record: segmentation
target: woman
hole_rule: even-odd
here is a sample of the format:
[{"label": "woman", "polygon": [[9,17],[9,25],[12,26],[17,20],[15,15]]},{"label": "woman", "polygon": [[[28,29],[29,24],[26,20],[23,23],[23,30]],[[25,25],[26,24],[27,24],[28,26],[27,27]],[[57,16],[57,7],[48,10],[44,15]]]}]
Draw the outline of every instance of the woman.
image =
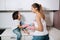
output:
[{"label": "woman", "polygon": [[35,19],[36,17],[36,19],[34,23],[35,27],[35,32],[33,34],[33,39],[31,40],[49,40],[48,32],[46,28],[45,15],[43,13],[42,6],[40,5],[41,4],[36,3],[32,4],[32,13],[33,11],[36,15]]}]

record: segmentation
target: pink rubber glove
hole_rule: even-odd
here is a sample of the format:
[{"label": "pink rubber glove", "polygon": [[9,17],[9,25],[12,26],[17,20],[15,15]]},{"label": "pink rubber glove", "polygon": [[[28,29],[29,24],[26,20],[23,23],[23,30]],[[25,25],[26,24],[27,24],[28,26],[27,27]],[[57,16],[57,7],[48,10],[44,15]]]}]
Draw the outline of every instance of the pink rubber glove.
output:
[{"label": "pink rubber glove", "polygon": [[30,26],[27,24],[25,24],[21,26],[24,28]]},{"label": "pink rubber glove", "polygon": [[34,26],[30,26],[28,27],[27,28],[27,29],[34,30],[35,30],[35,27]]}]

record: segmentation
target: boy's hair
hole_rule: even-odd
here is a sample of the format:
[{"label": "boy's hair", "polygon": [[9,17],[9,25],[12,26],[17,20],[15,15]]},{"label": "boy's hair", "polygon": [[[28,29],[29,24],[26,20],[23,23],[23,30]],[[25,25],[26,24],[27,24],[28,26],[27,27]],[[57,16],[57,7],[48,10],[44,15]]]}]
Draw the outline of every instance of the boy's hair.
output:
[{"label": "boy's hair", "polygon": [[19,19],[18,18],[18,12],[20,11],[15,11],[12,15],[13,20]]}]

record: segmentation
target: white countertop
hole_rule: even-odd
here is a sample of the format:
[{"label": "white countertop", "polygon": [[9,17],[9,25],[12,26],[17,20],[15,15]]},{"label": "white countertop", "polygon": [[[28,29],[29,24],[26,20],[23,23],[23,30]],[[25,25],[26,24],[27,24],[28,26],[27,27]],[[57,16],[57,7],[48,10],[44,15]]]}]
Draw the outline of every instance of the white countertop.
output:
[{"label": "white countertop", "polygon": [[[16,33],[15,35],[11,29],[6,29],[0,36],[5,36],[12,37],[16,37]],[[30,35],[25,33],[22,31],[21,30],[22,36],[32,36],[32,33],[30,33]]]}]

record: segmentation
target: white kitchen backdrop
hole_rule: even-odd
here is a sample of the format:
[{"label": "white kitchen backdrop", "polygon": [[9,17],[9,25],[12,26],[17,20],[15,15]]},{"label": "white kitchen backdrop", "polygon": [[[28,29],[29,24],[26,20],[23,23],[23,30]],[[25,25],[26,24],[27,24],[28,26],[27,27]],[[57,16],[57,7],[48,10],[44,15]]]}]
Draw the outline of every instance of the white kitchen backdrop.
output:
[{"label": "white kitchen backdrop", "polygon": [[[0,28],[8,28],[11,27],[11,23],[14,21],[12,20],[12,14],[13,12],[11,12],[11,11],[20,10],[20,11],[24,11],[24,12],[21,12],[23,16],[25,17],[25,19],[27,21],[27,23],[31,23],[34,20],[34,17],[36,15],[32,14],[32,12],[28,12],[29,10],[31,10],[31,5],[32,5],[32,3],[35,3],[35,2],[40,4],[42,4],[43,8],[47,10],[59,10],[59,0],[0,0]],[[53,12],[47,12],[45,14],[46,16],[47,25],[50,25],[50,26],[53,25]],[[3,11],[9,11],[10,10],[10,12],[3,12]],[[25,12],[27,10],[27,12]],[[2,11],[2,12],[1,11]]]},{"label": "white kitchen backdrop", "polygon": [[36,2],[37,3],[42,4],[43,8],[47,10],[59,10],[59,0],[0,0],[0,10],[31,10],[31,4]]},{"label": "white kitchen backdrop", "polygon": [[[16,36],[12,35],[11,31],[10,31],[10,29],[12,27],[13,20],[12,20],[12,13],[13,13],[13,11],[19,10],[19,11],[22,11],[20,12],[23,16],[25,21],[26,20],[26,23],[28,23],[31,24],[35,20],[35,14],[34,14],[31,12],[31,5],[36,2],[36,3],[42,4],[43,8],[44,8],[44,10],[50,11],[48,12],[43,13],[45,14],[46,17],[46,21],[48,26],[52,26],[53,25],[53,16],[54,16],[54,12],[52,12],[53,10],[59,10],[59,0],[0,0],[0,29],[5,29],[6,28],[7,31],[5,31],[5,33],[3,33],[3,36],[1,37],[3,40],[13,40],[13,39],[11,39],[11,37],[10,37],[12,35],[13,38]],[[51,36],[51,40],[53,40],[53,39],[55,40],[54,37],[57,37],[58,38],[57,36],[55,36],[55,34],[54,34],[55,33],[55,30],[54,30],[54,33]],[[27,36],[29,40],[30,40],[30,36],[29,35]],[[27,40],[27,38],[25,38],[26,36],[24,36],[23,40],[26,39]],[[52,36],[54,34],[54,37]],[[7,37],[4,37],[4,36],[7,36]],[[8,34],[6,35],[6,34]],[[8,36],[10,36],[8,37]],[[9,29],[8,28],[9,28]],[[52,32],[51,32],[52,33]],[[57,32],[58,33],[58,32]]]},{"label": "white kitchen backdrop", "polygon": [[[12,21],[13,23],[12,17],[12,13],[14,12],[0,12],[0,28],[11,28],[12,26]],[[26,21],[26,23],[27,23],[31,24],[35,19],[35,14],[34,14],[31,12],[21,12],[21,14],[22,14]],[[53,24],[53,14],[55,13],[52,12],[48,12],[50,13],[45,13],[46,17],[46,19],[47,25],[52,26]]]},{"label": "white kitchen backdrop", "polygon": [[[12,21],[13,23],[12,14],[14,12],[3,12],[1,13],[0,14],[0,28],[8,28],[12,27]],[[21,12],[21,14],[24,18],[22,19],[26,21],[26,23],[32,23],[34,19],[34,14],[31,12]]]}]

